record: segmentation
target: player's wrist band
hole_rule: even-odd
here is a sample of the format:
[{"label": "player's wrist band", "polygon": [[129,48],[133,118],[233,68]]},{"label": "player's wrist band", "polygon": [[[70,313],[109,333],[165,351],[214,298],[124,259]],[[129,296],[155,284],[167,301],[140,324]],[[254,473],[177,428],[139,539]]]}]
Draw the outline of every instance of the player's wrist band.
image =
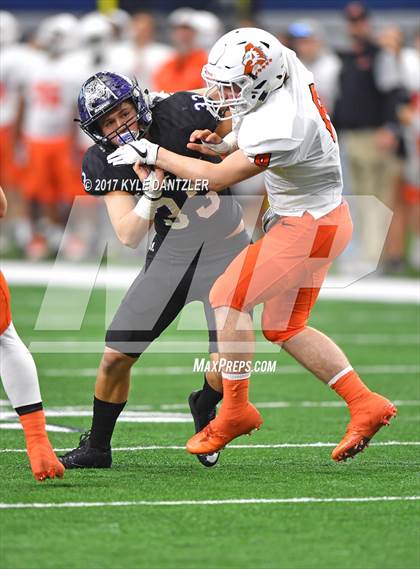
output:
[{"label": "player's wrist band", "polygon": [[148,198],[147,196],[143,195],[139,200],[133,210],[136,215],[141,218],[149,220],[153,220],[158,206],[159,198],[153,199]]}]

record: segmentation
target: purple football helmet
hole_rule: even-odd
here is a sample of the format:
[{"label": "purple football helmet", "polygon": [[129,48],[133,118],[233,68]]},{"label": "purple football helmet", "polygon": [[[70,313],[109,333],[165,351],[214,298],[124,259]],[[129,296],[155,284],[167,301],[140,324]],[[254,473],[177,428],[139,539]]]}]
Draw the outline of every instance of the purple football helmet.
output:
[{"label": "purple football helmet", "polygon": [[[112,139],[118,138],[123,144],[143,137],[152,123],[152,115],[137,81],[116,73],[108,72],[98,72],[84,82],[78,97],[78,107],[80,119],[80,128],[105,151],[115,148]],[[131,100],[136,108],[136,117],[105,136],[101,132],[97,121],[125,100]]]}]

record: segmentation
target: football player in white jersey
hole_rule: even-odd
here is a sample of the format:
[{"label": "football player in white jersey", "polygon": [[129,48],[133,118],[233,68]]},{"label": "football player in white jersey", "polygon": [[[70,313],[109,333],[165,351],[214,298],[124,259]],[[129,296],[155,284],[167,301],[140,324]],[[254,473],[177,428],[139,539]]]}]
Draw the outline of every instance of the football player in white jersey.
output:
[{"label": "football player in white jersey", "polygon": [[18,109],[19,92],[22,80],[31,64],[33,54],[35,50],[23,43],[19,43],[20,29],[18,21],[12,13],[0,10],[0,182],[6,190],[12,187],[19,187],[20,168],[15,156],[14,125],[16,120]]},{"label": "football player in white jersey", "polygon": [[71,14],[64,13],[47,18],[41,22],[35,38],[38,48],[35,52],[22,80],[21,94],[17,121],[17,137],[23,139],[26,156],[26,163],[22,183],[24,194],[29,204],[37,206],[30,208],[33,235],[25,250],[30,257],[42,257],[48,254],[49,247],[57,251],[62,233],[60,225],[66,220],[63,216],[64,206],[69,207],[73,199],[82,189],[73,155],[76,128],[73,121],[74,113],[74,101],[77,94],[78,86],[73,79],[74,71],[68,64],[66,59],[70,50],[74,47],[74,35],[77,28],[77,19]]},{"label": "football player in white jersey", "polygon": [[248,400],[248,385],[252,367],[254,336],[251,313],[254,306],[263,302],[262,329],[266,338],[284,349],[322,381],[334,389],[348,404],[350,419],[346,434],[331,455],[335,461],[345,460],[363,450],[374,434],[396,414],[396,408],[390,401],[368,389],[339,347],[321,332],[307,326],[309,315],[333,260],[344,250],[351,238],[352,224],[347,204],[342,197],[342,178],[336,133],[317,95],[312,75],[292,52],[266,31],[253,28],[242,28],[226,34],[215,44],[203,69],[203,77],[207,84],[206,105],[221,120],[228,120],[228,110],[232,117],[233,131],[223,140],[208,131],[196,131],[191,137],[189,148],[228,155],[220,164],[213,164],[177,155],[145,140],[127,144],[108,156],[108,161],[114,165],[138,162],[154,165],[174,173],[180,178],[209,180],[209,191],[217,192],[230,185],[255,175],[263,170],[270,207],[264,219],[265,236],[239,253],[213,287],[209,299],[216,312],[218,335],[225,364],[222,370],[224,399],[217,417],[204,429],[187,442],[187,449],[194,454],[210,453],[222,448],[233,439],[260,426],[263,418]]}]

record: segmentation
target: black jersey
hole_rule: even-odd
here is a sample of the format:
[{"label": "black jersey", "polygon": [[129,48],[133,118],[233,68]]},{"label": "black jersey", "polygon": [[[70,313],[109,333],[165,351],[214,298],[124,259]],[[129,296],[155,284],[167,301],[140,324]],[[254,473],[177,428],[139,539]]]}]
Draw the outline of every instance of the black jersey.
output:
[{"label": "black jersey", "polygon": [[[207,191],[205,183],[196,185],[192,182],[178,180],[171,174],[167,172],[160,206],[156,213],[154,222],[157,236],[161,242],[164,238],[166,247],[177,251],[197,249],[204,241],[224,239],[228,235],[239,225],[242,215],[241,208],[228,189],[217,194]],[[153,121],[148,134],[150,140],[178,154],[211,161],[220,161],[218,157],[204,156],[187,148],[190,135],[195,129],[209,129],[214,132],[217,120],[207,111],[202,96],[188,92],[179,92],[160,101],[151,109]],[[107,154],[95,145],[88,149],[84,157],[82,176],[85,191],[94,196],[102,196],[112,191],[124,191],[137,196],[142,195],[142,184],[131,165],[112,166],[107,163]]]}]

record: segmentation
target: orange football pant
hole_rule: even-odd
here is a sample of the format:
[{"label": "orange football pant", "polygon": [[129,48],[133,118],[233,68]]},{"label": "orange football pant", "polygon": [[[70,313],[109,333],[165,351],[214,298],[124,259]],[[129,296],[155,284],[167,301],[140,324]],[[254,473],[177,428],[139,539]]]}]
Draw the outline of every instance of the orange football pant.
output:
[{"label": "orange football pant", "polygon": [[26,139],[27,163],[23,182],[24,192],[27,198],[36,200],[41,203],[51,205],[61,202],[69,203],[77,195],[83,195],[83,187],[74,162],[72,158],[72,147],[70,138],[64,137],[50,140],[44,140]]},{"label": "orange football pant", "polygon": [[229,306],[240,311],[249,311],[258,304],[263,303],[262,328],[265,337],[272,342],[281,343],[291,338],[306,327],[309,316],[318,296],[321,286],[334,259],[343,251],[350,241],[352,233],[352,223],[347,203],[343,203],[329,213],[316,220],[307,212],[301,217],[283,216],[261,239],[245,248],[230,264],[224,273],[217,279],[210,293],[210,301],[213,307]]},{"label": "orange football pant", "polygon": [[6,189],[10,187],[19,186],[22,173],[20,168],[15,158],[15,150],[13,145],[12,128],[11,126],[0,127],[0,184]]},{"label": "orange football pant", "polygon": [[10,294],[8,286],[5,278],[2,272],[0,270],[0,336],[8,328],[10,324],[12,319],[11,314],[11,309]]}]

